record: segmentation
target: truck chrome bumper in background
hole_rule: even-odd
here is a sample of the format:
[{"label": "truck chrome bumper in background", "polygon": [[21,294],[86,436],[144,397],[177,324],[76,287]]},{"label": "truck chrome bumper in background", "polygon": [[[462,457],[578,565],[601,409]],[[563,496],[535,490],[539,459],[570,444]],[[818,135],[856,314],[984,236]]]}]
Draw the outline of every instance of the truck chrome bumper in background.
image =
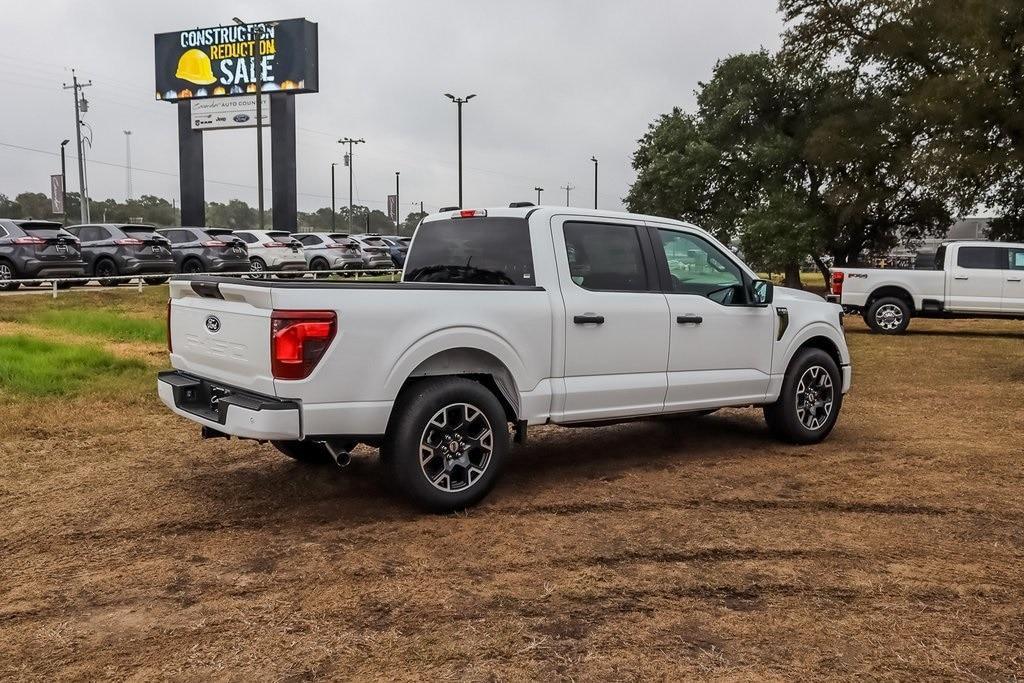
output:
[{"label": "truck chrome bumper in background", "polygon": [[302,431],[299,406],[296,402],[282,400],[228,387],[177,371],[166,371],[158,374],[158,392],[163,403],[175,413],[214,430],[239,437],[263,440],[297,440],[302,438]]}]

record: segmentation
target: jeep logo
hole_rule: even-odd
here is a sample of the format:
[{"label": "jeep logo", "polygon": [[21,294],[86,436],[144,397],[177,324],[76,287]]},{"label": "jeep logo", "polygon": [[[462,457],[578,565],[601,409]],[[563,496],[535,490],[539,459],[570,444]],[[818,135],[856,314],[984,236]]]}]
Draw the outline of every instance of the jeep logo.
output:
[{"label": "jeep logo", "polygon": [[215,333],[219,331],[221,327],[221,321],[215,316],[211,315],[206,318],[205,322],[205,326],[208,331],[212,333]]}]

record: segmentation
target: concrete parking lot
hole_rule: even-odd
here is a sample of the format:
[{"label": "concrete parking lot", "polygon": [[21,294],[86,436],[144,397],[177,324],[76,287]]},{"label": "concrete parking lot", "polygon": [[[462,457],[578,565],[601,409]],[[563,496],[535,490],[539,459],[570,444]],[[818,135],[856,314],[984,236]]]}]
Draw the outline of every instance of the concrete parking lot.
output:
[{"label": "concrete parking lot", "polygon": [[[83,388],[62,396],[0,395],[0,554],[0,678],[47,680],[55,677],[301,679],[309,678],[486,680],[748,678],[1011,678],[1024,670],[1024,514],[1021,434],[1024,430],[1024,329],[1018,321],[917,321],[906,337],[874,337],[857,318],[847,324],[856,382],[833,437],[807,449],[771,441],[757,410],[728,410],[706,418],[647,421],[600,429],[535,429],[486,503],[461,515],[423,516],[389,493],[372,450],[361,449],[348,470],[298,466],[269,447],[247,442],[199,441],[193,426],[168,414],[153,397],[152,373],[165,362],[161,343],[92,337],[94,345],[142,364],[128,389]],[[0,334],[84,339],[17,313],[0,321]],[[158,296],[147,294],[144,315],[163,315]],[[107,302],[138,293],[102,293]]]}]

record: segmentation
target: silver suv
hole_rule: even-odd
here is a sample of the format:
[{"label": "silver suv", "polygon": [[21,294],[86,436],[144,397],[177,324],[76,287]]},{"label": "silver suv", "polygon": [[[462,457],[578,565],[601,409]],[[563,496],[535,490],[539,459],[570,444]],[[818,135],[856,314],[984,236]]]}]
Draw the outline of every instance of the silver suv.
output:
[{"label": "silver suv", "polygon": [[377,233],[368,233],[349,236],[359,244],[365,269],[393,269],[393,265],[390,254],[390,247]]},{"label": "silver suv", "polygon": [[304,251],[308,270],[321,271],[338,270],[342,271],[359,270],[363,268],[363,260],[358,243],[342,233],[305,232],[307,233],[293,233],[292,237],[301,243]]},{"label": "silver suv", "polygon": [[287,231],[238,230],[233,233],[247,244],[251,273],[255,276],[259,276],[268,271],[278,272],[306,270],[306,262],[301,243],[293,239]]}]

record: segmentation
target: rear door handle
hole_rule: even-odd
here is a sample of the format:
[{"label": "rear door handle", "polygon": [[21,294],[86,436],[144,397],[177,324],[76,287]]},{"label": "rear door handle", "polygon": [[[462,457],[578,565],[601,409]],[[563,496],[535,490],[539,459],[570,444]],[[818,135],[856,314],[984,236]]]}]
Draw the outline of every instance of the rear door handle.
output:
[{"label": "rear door handle", "polygon": [[598,315],[577,315],[573,317],[574,324],[603,324],[605,320],[604,316]]},{"label": "rear door handle", "polygon": [[1020,282],[1023,280],[1020,278],[1008,278],[1007,281],[1010,282]]},{"label": "rear door handle", "polygon": [[677,324],[701,324],[703,320],[702,316],[691,314],[684,315],[680,315],[676,317]]},{"label": "rear door handle", "polygon": [[970,279],[966,276],[954,276],[954,279],[957,280],[967,280]]}]

